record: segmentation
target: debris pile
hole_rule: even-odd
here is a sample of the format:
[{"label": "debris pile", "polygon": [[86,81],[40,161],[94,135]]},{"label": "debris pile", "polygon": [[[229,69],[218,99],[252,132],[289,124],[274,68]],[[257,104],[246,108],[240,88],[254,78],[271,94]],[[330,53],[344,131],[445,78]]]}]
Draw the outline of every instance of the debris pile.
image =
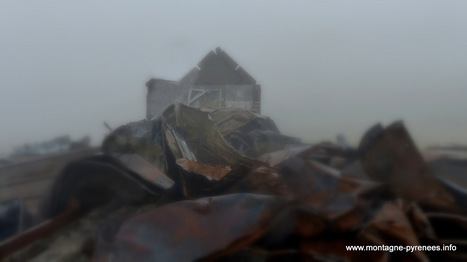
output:
[{"label": "debris pile", "polygon": [[[301,261],[442,261],[467,260],[467,192],[464,187],[466,177],[456,176],[464,184],[449,180],[449,174],[432,172],[401,121],[385,127],[377,124],[365,133],[358,148],[329,143],[311,145],[281,134],[272,120],[246,110],[232,108],[205,111],[179,104],[170,106],[159,118],[127,124],[117,129],[106,138],[102,146],[102,154],[70,163],[56,180],[37,217],[32,218],[36,225],[0,243],[0,257],[7,261]],[[375,247],[424,247],[424,251],[394,251],[384,250],[350,251],[352,246]],[[0,218],[14,212],[16,203],[0,208]],[[455,250],[444,248],[454,246]]]}]

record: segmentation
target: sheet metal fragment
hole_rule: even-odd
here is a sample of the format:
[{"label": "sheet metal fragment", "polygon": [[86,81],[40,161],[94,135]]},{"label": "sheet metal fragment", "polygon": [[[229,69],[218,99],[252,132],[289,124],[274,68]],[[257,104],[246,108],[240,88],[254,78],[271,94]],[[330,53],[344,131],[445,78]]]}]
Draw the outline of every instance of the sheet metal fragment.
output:
[{"label": "sheet metal fragment", "polygon": [[383,130],[379,127],[369,130],[361,142],[360,149],[362,156],[362,167],[370,178],[384,183],[388,186],[395,196],[411,201],[416,201],[426,207],[454,212],[464,212],[456,203],[454,198],[439,182],[431,173],[424,162],[422,157],[402,122],[396,122]]},{"label": "sheet metal fragment", "polygon": [[[194,261],[211,253],[227,247],[237,240],[250,235],[254,235],[271,215],[272,206],[277,203],[278,199],[270,196],[247,194],[235,194],[201,199],[194,201],[183,201],[163,206],[134,217],[123,224],[116,238],[115,244],[108,250],[100,251],[96,256],[96,261],[106,261],[110,255],[113,262],[124,261]],[[262,234],[255,237],[259,238]]]},{"label": "sheet metal fragment", "polygon": [[143,158],[136,154],[115,154],[114,156],[118,159],[128,168],[135,173],[139,175],[144,179],[151,183],[153,183],[162,189],[166,190],[171,188],[174,184],[174,181],[168,177],[163,173]]}]

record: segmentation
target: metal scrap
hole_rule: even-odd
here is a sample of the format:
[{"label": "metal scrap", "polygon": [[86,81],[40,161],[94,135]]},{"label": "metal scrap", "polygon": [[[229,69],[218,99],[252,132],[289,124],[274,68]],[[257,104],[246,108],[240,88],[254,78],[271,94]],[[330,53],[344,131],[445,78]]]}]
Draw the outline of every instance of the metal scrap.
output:
[{"label": "metal scrap", "polygon": [[433,208],[456,212],[463,212],[455,202],[454,198],[432,174],[424,162],[422,157],[404,126],[401,122],[396,122],[383,130],[381,127],[374,128],[365,134],[360,147],[362,162],[362,166],[370,178],[385,183],[390,189],[394,195],[410,201],[416,201],[423,205],[427,205]]},{"label": "metal scrap", "polygon": [[218,181],[222,179],[224,177],[231,172],[231,168],[228,166],[210,166],[186,159],[177,159],[176,161],[177,165],[178,165],[188,172],[193,173],[199,174],[205,177],[209,180],[213,180]]},{"label": "metal scrap", "polygon": [[141,177],[149,182],[154,184],[165,190],[169,189],[174,185],[174,181],[172,180],[159,170],[140,156],[136,154],[116,154],[115,157],[123,163],[123,165],[132,171],[136,174],[141,176]]},{"label": "metal scrap", "polygon": [[262,226],[271,215],[271,209],[279,200],[271,196],[244,194],[235,194],[208,198],[204,198],[193,201],[182,201],[164,206],[131,218],[122,225],[113,244],[105,250],[98,250],[95,256],[96,261],[108,261],[108,257],[112,256],[112,261],[193,261],[225,248],[232,248],[232,242],[242,239],[243,245],[253,242],[262,236]]}]

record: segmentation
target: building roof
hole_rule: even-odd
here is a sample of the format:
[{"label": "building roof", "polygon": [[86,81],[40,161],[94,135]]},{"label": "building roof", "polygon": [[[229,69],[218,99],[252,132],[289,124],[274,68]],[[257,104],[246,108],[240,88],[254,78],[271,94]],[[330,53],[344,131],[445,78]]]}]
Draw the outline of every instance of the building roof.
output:
[{"label": "building roof", "polygon": [[256,80],[250,75],[236,62],[225,52],[219,47],[214,50],[209,52],[198,64],[195,68],[182,78],[181,82],[189,82],[196,85],[201,85],[205,84],[207,85],[230,84],[239,84],[256,85]]}]

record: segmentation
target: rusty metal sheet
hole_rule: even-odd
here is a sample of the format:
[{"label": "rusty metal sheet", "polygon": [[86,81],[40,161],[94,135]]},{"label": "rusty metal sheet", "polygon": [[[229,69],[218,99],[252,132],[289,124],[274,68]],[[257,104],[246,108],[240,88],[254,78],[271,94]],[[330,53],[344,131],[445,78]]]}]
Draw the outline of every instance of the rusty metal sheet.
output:
[{"label": "rusty metal sheet", "polygon": [[247,192],[252,193],[274,195],[279,196],[288,197],[293,195],[292,190],[288,186],[283,180],[276,170],[270,167],[262,165],[252,167],[252,170],[248,174],[232,184],[232,186],[227,189],[225,193],[234,193]]},{"label": "rusty metal sheet", "polygon": [[[280,172],[284,181],[289,187],[294,194],[294,198],[300,200],[303,204],[313,208],[316,211],[330,218],[336,218],[349,212],[357,208],[360,214],[363,218],[365,209],[372,201],[376,201],[382,192],[380,183],[369,181],[340,177],[323,171],[322,168],[316,168],[316,162],[306,161],[300,158],[294,157],[286,161]],[[364,198],[366,201],[359,201]]]},{"label": "rusty metal sheet", "polygon": [[375,180],[386,184],[390,189],[394,195],[410,201],[416,201],[426,207],[445,210],[452,212],[464,212],[456,203],[454,198],[439,182],[432,174],[425,164],[421,155],[402,122],[396,122],[384,129],[380,125],[369,130],[364,136],[360,145],[360,150],[362,154],[362,166],[369,177]]},{"label": "rusty metal sheet", "polygon": [[178,159],[177,158],[176,163],[186,171],[192,173],[193,173],[204,176],[205,177],[209,180],[213,180],[218,181],[231,172],[231,168],[228,166],[212,166],[200,163],[193,161],[188,160],[190,159]]},{"label": "rusty metal sheet", "polygon": [[[421,219],[423,219],[424,224],[414,224],[406,213],[417,207],[415,207],[404,202],[404,201],[399,200],[392,202],[386,202],[362,231],[359,236],[362,242],[368,242],[368,244],[377,245],[410,246],[416,246],[421,245],[420,240],[421,236],[428,237],[434,237],[431,227],[421,214]],[[392,261],[398,257],[410,261],[429,261],[428,253],[424,252],[396,252],[392,253],[384,252],[382,255],[387,258],[385,261]],[[417,209],[415,215],[420,215],[421,213]],[[412,219],[418,219],[420,222],[420,218],[412,217]]]},{"label": "rusty metal sheet", "polygon": [[374,214],[368,222],[361,223],[359,227],[355,229],[349,228],[345,231],[340,233],[324,234],[322,236],[313,238],[302,238],[299,250],[310,252],[319,257],[324,257],[329,259],[333,258],[338,261],[381,261],[385,262],[394,261],[430,261],[428,255],[437,257],[437,254],[428,254],[420,252],[413,252],[413,253],[402,251],[389,252],[385,251],[356,251],[350,252],[346,250],[346,246],[383,246],[381,245],[392,246],[421,245],[418,233],[413,226],[413,223],[406,213],[411,211],[401,204],[400,200],[395,202],[387,202],[377,209],[371,210]]},{"label": "rusty metal sheet", "polygon": [[264,231],[259,229],[268,221],[273,207],[280,200],[271,196],[248,194],[235,194],[201,199],[194,201],[183,201],[163,206],[134,217],[124,223],[117,234],[114,243],[110,248],[97,250],[95,261],[107,261],[110,256],[114,262],[123,261],[194,261],[217,251],[230,247],[235,241],[240,240],[247,241],[240,246],[251,243],[261,237]]},{"label": "rusty metal sheet", "polygon": [[[270,238],[274,239],[275,247],[281,247],[290,246],[290,237],[294,236],[295,241],[299,241],[299,246],[295,246],[295,252],[300,251],[301,257],[311,258],[315,257],[356,261],[360,261],[368,259],[383,261],[390,261],[403,258],[409,261],[426,261],[428,256],[424,254],[414,254],[379,252],[349,252],[345,249],[346,245],[370,245],[386,244],[417,245],[421,244],[420,239],[430,239],[435,242],[436,237],[428,219],[416,205],[401,201],[382,200],[387,196],[381,184],[370,181],[340,177],[310,161],[294,157],[286,162],[280,173],[284,181],[291,190],[293,200],[275,211],[269,221],[282,217],[270,226],[262,239],[263,243]],[[206,261],[220,261],[212,258],[216,256],[208,256]],[[217,252],[229,258],[236,257],[227,255],[228,247],[225,253]],[[430,258],[437,258],[443,255],[430,254]],[[263,256],[268,257],[267,251]]]}]

